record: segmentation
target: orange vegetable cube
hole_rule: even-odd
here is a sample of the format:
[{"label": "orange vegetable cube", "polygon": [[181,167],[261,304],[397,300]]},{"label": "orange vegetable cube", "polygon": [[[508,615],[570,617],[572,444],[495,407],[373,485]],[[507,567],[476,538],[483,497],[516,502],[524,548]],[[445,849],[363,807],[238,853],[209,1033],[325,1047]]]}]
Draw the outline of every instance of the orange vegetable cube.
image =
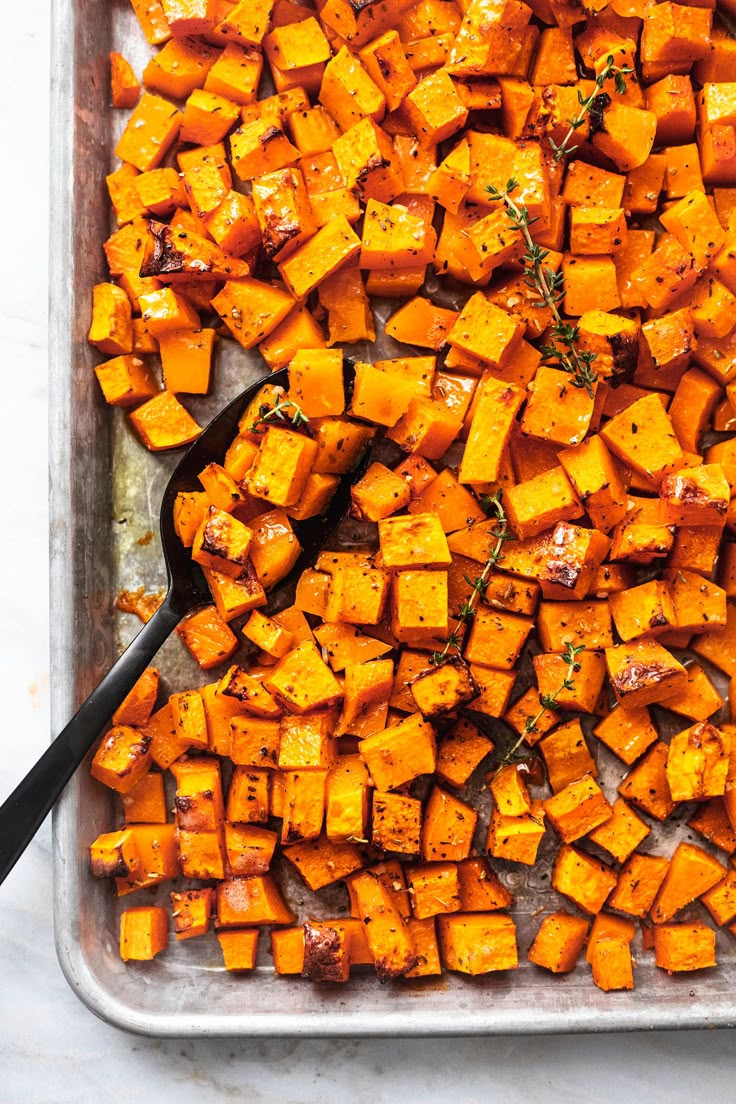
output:
[{"label": "orange vegetable cube", "polygon": [[543,919],[528,953],[529,961],[554,973],[569,973],[574,969],[588,935],[591,922],[581,917],[572,915],[563,910],[559,910]]},{"label": "orange vegetable cube", "polygon": [[474,976],[500,970],[516,969],[518,965],[518,955],[516,941],[516,927],[511,917],[495,913],[458,913],[448,916],[440,916],[438,920],[438,935],[442,958],[447,969],[457,971]]},{"label": "orange vegetable cube", "polygon": [[142,733],[127,725],[119,725],[112,728],[99,745],[91,764],[90,772],[98,781],[122,794],[130,792],[147,772],[152,762],[151,745],[151,737]]},{"label": "orange vegetable cube", "polygon": [[157,906],[143,906],[124,910],[121,914],[120,923],[120,956],[123,961],[150,961],[168,945],[168,916],[165,909]]}]

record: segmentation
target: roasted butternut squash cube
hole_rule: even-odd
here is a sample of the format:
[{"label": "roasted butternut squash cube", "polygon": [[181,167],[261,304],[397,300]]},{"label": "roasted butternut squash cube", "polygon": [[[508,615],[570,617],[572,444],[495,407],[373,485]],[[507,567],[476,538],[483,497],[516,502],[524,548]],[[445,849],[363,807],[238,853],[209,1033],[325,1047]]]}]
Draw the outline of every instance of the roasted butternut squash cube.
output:
[{"label": "roasted butternut squash cube", "polygon": [[229,698],[235,699],[239,704],[239,712],[247,713],[254,716],[266,718],[275,718],[281,716],[281,708],[271,695],[264,687],[259,680],[250,675],[244,668],[234,664],[217,684],[217,694]]},{"label": "roasted butternut squash cube", "polygon": [[[132,310],[130,300],[123,289],[112,283],[102,283],[94,286],[93,291],[92,320],[87,340],[103,353],[113,356],[121,354],[131,354],[133,338],[132,331]],[[125,363],[130,364],[129,357]]]},{"label": "roasted butternut squash cube", "polygon": [[367,766],[373,780],[379,790],[393,790],[421,775],[434,773],[436,761],[436,747],[434,731],[431,725],[418,714],[414,714],[401,721],[363,740],[360,745],[359,752]]},{"label": "roasted butternut squash cube", "polygon": [[576,657],[571,678],[572,686],[560,688],[567,675],[570,666],[569,661],[564,655],[543,653],[534,657],[533,661],[535,674],[541,697],[545,697],[556,694],[555,707],[563,710],[570,709],[590,713],[594,712],[605,680],[606,668],[604,657],[600,652],[584,651]]},{"label": "roasted butternut squash cube", "polygon": [[578,256],[597,255],[610,255],[617,251],[624,244],[627,232],[626,219],[622,208],[608,208],[600,206],[575,205],[570,212],[570,251]]},{"label": "roasted butternut squash cube", "polygon": [[382,270],[403,269],[426,264],[431,260],[435,242],[434,232],[420,216],[411,213],[408,207],[398,203],[388,205],[369,198],[365,210],[359,266],[364,269],[378,269]]},{"label": "roasted butternut squash cube", "polygon": [[579,780],[573,782],[542,803],[546,816],[564,843],[571,843],[585,835],[611,818],[611,808],[599,786],[589,774]]},{"label": "roasted butternut squash cube", "polygon": [[530,394],[521,422],[522,432],[527,435],[551,441],[564,446],[578,445],[588,432],[593,414],[594,400],[586,389],[571,385],[568,374],[542,364],[537,371],[530,389]]},{"label": "roasted butternut squash cube", "polygon": [[451,657],[431,669],[419,673],[409,684],[410,691],[418,709],[426,717],[434,717],[450,713],[475,699],[478,694],[478,690],[468,667],[460,657]]},{"label": "roasted butternut squash cube", "polygon": [[265,718],[246,715],[242,716],[232,716],[230,724],[231,730],[231,745],[230,756],[235,764],[250,767],[261,767],[269,769],[277,769],[278,762],[281,732],[280,721],[275,718]]},{"label": "roasted butternut squash cube", "polygon": [[521,389],[512,384],[505,384],[490,376],[480,383],[476,396],[476,403],[458,476],[460,483],[485,484],[498,478],[505,448],[524,396]]},{"label": "roasted butternut squash cube", "polygon": [[388,203],[404,191],[404,183],[398,159],[390,139],[371,117],[366,117],[355,123],[333,142],[333,152],[340,172],[348,188],[355,189],[364,201],[372,198]]},{"label": "roasted butternut squash cube", "polygon": [[473,724],[465,718],[460,718],[438,744],[436,771],[440,780],[455,786],[463,786],[485,757],[493,751],[493,742],[487,737]]},{"label": "roasted butternut squash cube", "polygon": [[343,377],[343,358],[339,349],[299,349],[289,364],[290,395],[297,403],[308,418],[341,415],[345,408],[345,399]]},{"label": "roasted butternut squash cube", "polygon": [[668,781],[673,800],[678,801],[700,800],[722,795],[725,790],[731,751],[731,735],[728,729],[721,730],[706,721],[697,724],[673,736],[669,748],[666,768]]},{"label": "roasted butternut squash cube", "polygon": [[533,626],[532,620],[506,613],[478,608],[472,620],[470,633],[465,648],[465,655],[469,662],[504,670],[510,670],[514,668]]},{"label": "roasted butternut squash cube", "polygon": [[160,390],[151,368],[136,354],[126,354],[114,358],[95,368],[96,375],[106,401],[110,404],[122,407],[134,406],[151,398]]},{"label": "roasted butternut squash cube", "polygon": [[263,437],[257,454],[246,478],[245,487],[250,494],[268,501],[277,506],[294,506],[304,491],[307,479],[317,454],[317,445],[311,438],[287,429],[269,426]]},{"label": "roasted butternut squash cube", "polygon": [[511,528],[521,540],[553,527],[557,522],[581,517],[584,510],[563,468],[558,466],[507,489],[505,503]]},{"label": "roasted butternut squash cube", "polygon": [[704,722],[717,711],[723,704],[723,699],[702,668],[697,663],[687,665],[688,684],[683,692],[668,699],[667,708],[694,721]]},{"label": "roasted butternut squash cube", "polygon": [[134,833],[129,829],[121,829],[99,835],[89,847],[91,873],[94,878],[114,877],[134,879],[139,871],[141,863],[136,846]]},{"label": "roasted butternut squash cube", "polygon": [[320,710],[303,716],[286,715],[281,719],[279,742],[278,767],[282,770],[288,770],[331,767],[335,760],[336,754],[332,737],[335,730],[335,710]]},{"label": "roasted butternut squash cube", "polygon": [[681,469],[665,475],[660,485],[660,497],[664,521],[668,524],[687,526],[718,526],[724,524],[730,498],[730,487],[720,464],[705,464],[698,467]]},{"label": "roasted butternut squash cube", "polygon": [[437,460],[444,456],[462,430],[462,419],[450,410],[444,402],[422,397],[414,397],[410,402],[407,411],[389,431],[387,436],[398,444],[406,452],[418,454],[432,460]]},{"label": "roasted butternut squash cube", "polygon": [[284,924],[293,923],[295,916],[284,900],[276,883],[270,875],[247,878],[230,878],[219,882],[216,888],[217,904],[217,928],[235,928],[265,924]]},{"label": "roasted butternut squash cube", "polygon": [[92,760],[90,772],[95,779],[122,794],[129,793],[147,772],[152,762],[151,737],[127,725],[119,725],[112,728],[102,740]]},{"label": "roasted butternut squash cube", "polygon": [[559,455],[559,459],[574,489],[595,527],[607,533],[623,519],[626,513],[626,487],[615,463],[602,439],[595,435],[573,449],[563,450]]},{"label": "roasted butternut squash cube", "polygon": [[496,806],[492,809],[487,838],[487,850],[491,856],[530,866],[535,864],[539,847],[545,834],[544,811],[541,801],[533,801],[531,811],[520,816],[507,816],[500,812]]},{"label": "roasted butternut squash cube", "polygon": [[121,913],[120,924],[120,956],[123,961],[150,961],[168,945],[168,915],[164,908],[156,906],[142,906],[137,908],[126,909]]},{"label": "roasted butternut squash cube", "polygon": [[606,649],[605,656],[610,681],[618,702],[628,708],[632,705],[639,707],[665,701],[670,694],[681,692],[687,685],[687,673],[682,664],[661,645],[649,637],[640,640]]},{"label": "roasted butternut squash cube", "polygon": [[569,898],[585,912],[596,914],[602,909],[617,880],[613,871],[601,861],[567,844],[563,844],[558,853],[553,870],[552,879],[552,887]]},{"label": "roasted butternut squash cube", "polygon": [[328,622],[333,620],[349,624],[368,625],[375,625],[380,622],[389,591],[390,579],[388,572],[382,569],[356,566],[346,566],[333,573],[328,593],[324,617]]},{"label": "roasted butternut squash cube", "polygon": [[265,591],[256,578],[251,564],[249,564],[238,578],[234,579],[224,573],[205,568],[203,570],[217,610],[222,619],[227,622],[257,607],[265,605],[267,601]]},{"label": "roasted butternut squash cube", "polygon": [[124,896],[144,888],[148,888],[165,880],[177,877],[180,873],[179,854],[176,835],[176,828],[174,824],[135,824],[130,826],[134,841],[134,846],[140,861],[138,869],[133,876],[116,878],[116,891],[118,896]]},{"label": "roasted butternut squash cube", "polygon": [[680,910],[721,881],[725,876],[726,872],[723,866],[711,855],[698,846],[683,841],[679,844],[672,857],[666,874],[651,910],[651,916],[655,924],[665,923],[673,918]]},{"label": "roasted butternut squash cube", "polygon": [[321,835],[325,810],[325,791],[327,771],[314,769],[285,771],[284,807],[280,841],[285,844],[318,839]]},{"label": "roasted butternut squash cube", "polygon": [[170,893],[174,926],[175,938],[180,941],[206,934],[209,930],[215,898],[215,889],[209,888]]},{"label": "roasted butternut squash cube", "polygon": [[235,823],[265,823],[269,816],[269,770],[235,765],[227,797],[226,812],[228,821]]},{"label": "roasted butternut squash cube", "polygon": [[669,584],[661,580],[653,580],[610,596],[609,604],[617,632],[623,641],[627,642],[645,635],[657,635],[675,626],[677,622]]},{"label": "roasted butternut squash cube", "polygon": [[[372,845],[382,850],[411,855],[419,855],[422,817],[421,802],[417,799],[401,794],[391,793],[375,793],[372,806]],[[415,913],[419,918],[423,918],[421,912],[417,913],[415,908]],[[435,915],[433,911],[425,915]]]},{"label": "roasted butternut squash cube", "polygon": [[210,505],[205,512],[200,525],[195,535],[192,547],[192,559],[202,566],[235,579],[242,574],[248,561],[248,554],[253,535],[251,529],[229,513]]},{"label": "roasted butternut squash cube", "polygon": [[594,650],[613,645],[611,617],[608,600],[584,602],[557,602],[542,601],[539,606],[537,621],[537,631],[544,651],[562,653],[566,651],[569,644],[576,645],[582,644]]},{"label": "roasted butternut squash cube", "polygon": [[628,706],[624,709],[620,706],[613,709],[593,730],[596,736],[620,759],[628,765],[632,765],[657,738],[657,732],[645,707]]},{"label": "roasted butternut squash cube", "polygon": [[732,869],[723,880],[701,896],[701,900],[717,924],[721,926],[732,921],[736,915],[736,873]]},{"label": "roasted butternut squash cube", "polygon": [[301,714],[311,710],[330,706],[342,698],[342,689],[313,643],[305,640],[283,657],[264,681],[265,688],[285,705],[290,712]]},{"label": "roasted butternut squash cube", "polygon": [[358,363],[355,369],[355,380],[351,407],[351,411],[354,415],[388,427],[394,426],[407,411],[416,390],[416,383],[410,379],[391,379],[392,386],[388,387],[385,373],[373,365]]},{"label": "roasted butternut squash cube", "polygon": [[383,94],[389,113],[398,108],[407,93],[413,89],[417,82],[413,69],[408,60],[397,30],[391,29],[375,38],[360,50],[360,57],[363,65],[371,78]]},{"label": "roasted butternut squash cube", "polygon": [[379,979],[386,980],[401,976],[416,966],[418,959],[410,932],[389,891],[375,873],[364,871],[351,879],[350,886],[358,915],[363,923],[367,940]]},{"label": "roasted butternut squash cube", "polygon": [[300,170],[292,167],[282,169],[256,177],[252,183],[252,196],[261,232],[263,249],[268,257],[277,262],[284,259],[316,232],[317,228],[303,176]]},{"label": "roasted butternut squash cube", "polygon": [[133,824],[139,823],[158,824],[165,824],[167,819],[163,780],[163,776],[158,773],[149,771],[130,792],[121,796],[126,823]]},{"label": "roasted butternut squash cube", "polygon": [[659,924],[654,927],[655,964],[669,973],[687,972],[716,966],[716,933],[704,923],[696,920],[691,922]]},{"label": "roasted butternut squash cube", "polygon": [[352,487],[351,494],[354,514],[360,519],[370,521],[378,521],[406,507],[412,498],[409,485],[401,476],[397,475],[384,465],[376,462],[370,466],[363,477]]},{"label": "roasted butternut squash cube", "polygon": [[379,537],[381,553],[384,567],[390,570],[398,570],[414,567],[447,567],[452,561],[446,538],[437,515],[430,513],[422,513],[379,520]]},{"label": "roasted butternut squash cube", "polygon": [[319,839],[291,845],[283,851],[283,855],[297,870],[309,888],[315,892],[324,887],[347,878],[356,871],[362,869],[366,863],[365,851],[352,842],[334,842],[321,835]]},{"label": "roasted butternut squash cube", "polygon": [[648,564],[655,560],[664,558],[670,553],[674,546],[673,528],[662,521],[659,500],[630,496],[626,500],[628,509],[622,521],[618,523],[613,532],[610,553],[610,559],[614,560]]},{"label": "roasted butternut squash cube", "polygon": [[112,719],[114,725],[142,726],[148,722],[155,706],[159,685],[159,670],[154,667],[150,667],[145,670],[132,689],[115,712]]},{"label": "roasted butternut squash cube", "polygon": [[269,114],[241,124],[230,136],[231,164],[239,179],[245,181],[282,169],[294,164],[298,160],[299,151],[289,140],[281,126]]},{"label": "roasted butternut squash cube", "polygon": [[518,955],[516,941],[516,927],[511,917],[496,913],[457,913],[449,916],[440,916],[438,920],[438,935],[442,958],[447,969],[475,976],[496,971],[518,968]]},{"label": "roasted butternut squash cube", "polygon": [[447,573],[442,571],[406,570],[398,573],[393,581],[392,600],[392,630],[397,640],[414,644],[431,641],[446,634],[448,629],[448,606]]},{"label": "roasted butternut squash cube", "polygon": [[143,172],[156,168],[161,162],[178,135],[183,116],[171,102],[149,92],[144,91],[129,119],[115,149],[116,156]]},{"label": "roasted butternut squash cube", "polygon": [[277,658],[281,658],[292,647],[294,639],[292,634],[280,624],[254,610],[243,629],[243,635],[262,650]]},{"label": "roasted butternut squash cube", "polygon": [[658,740],[650,748],[645,756],[628,774],[618,788],[620,795],[657,820],[664,821],[674,810],[676,805],[671,795],[666,770],[668,751],[667,745]]},{"label": "roasted butternut squash cube", "polygon": [[643,919],[648,914],[669,866],[669,858],[633,853],[625,863],[618,877],[617,885],[608,899],[609,907]]},{"label": "roasted butternut squash cube", "polygon": [[287,258],[279,263],[279,271],[288,288],[296,299],[303,299],[323,280],[342,267],[358,254],[361,243],[344,215],[338,215],[320,229]]},{"label": "roasted butternut squash cube", "polygon": [[270,589],[287,576],[296,563],[301,552],[301,546],[286,513],[282,510],[274,510],[252,519],[250,526],[253,532],[253,538],[250,550],[250,555],[257,580],[263,588]]},{"label": "roasted butternut squash cube", "polygon": [[520,344],[523,333],[523,325],[515,318],[489,301],[481,292],[476,292],[468,301],[447,335],[448,342],[454,347],[479,358],[492,367],[501,368],[509,361]]},{"label": "roasted butternut squash cube", "polygon": [[477,811],[436,785],[430,795],[425,812],[422,834],[422,857],[427,861],[451,860],[459,861],[469,856],[478,815]]},{"label": "roasted butternut squash cube", "polygon": [[618,861],[623,863],[649,833],[650,829],[644,821],[620,797],[614,802],[610,818],[590,833],[590,840],[602,847]]},{"label": "roasted butternut squash cube", "polygon": [[589,749],[579,720],[575,719],[556,727],[541,739],[539,746],[542,752],[553,792],[558,793],[571,784],[587,776],[597,778],[597,768]]},{"label": "roasted butternut squash cube", "polygon": [[328,773],[326,785],[326,815],[325,828],[328,839],[338,841],[361,840],[366,838],[370,799],[369,790],[369,775],[365,764],[359,755],[340,755]]},{"label": "roasted butternut squash cube", "polygon": [[460,910],[458,866],[452,862],[443,862],[409,867],[407,878],[414,916],[418,919],[427,919],[435,915],[455,912]]},{"label": "roasted butternut squash cube", "polygon": [[601,436],[610,450],[638,474],[646,477],[658,484],[666,474],[681,468],[683,454],[670,419],[656,394],[650,394],[638,400],[624,411],[609,420],[601,430]]},{"label": "roasted butternut squash cube", "polygon": [[572,915],[563,910],[558,910],[543,919],[528,953],[529,961],[556,974],[571,972],[575,967],[586,941],[591,923],[585,918]]}]

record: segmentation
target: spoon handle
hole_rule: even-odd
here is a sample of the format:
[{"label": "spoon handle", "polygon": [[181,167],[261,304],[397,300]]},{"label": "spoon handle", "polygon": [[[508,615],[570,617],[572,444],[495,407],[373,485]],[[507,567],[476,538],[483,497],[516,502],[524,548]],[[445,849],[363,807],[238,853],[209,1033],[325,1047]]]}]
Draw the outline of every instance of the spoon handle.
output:
[{"label": "spoon handle", "polygon": [[82,705],[78,711],[39,759],[0,808],[0,885],[34,836],[71,777],[117,709],[181,619],[183,612],[178,604],[172,603],[170,591],[164,601]]}]

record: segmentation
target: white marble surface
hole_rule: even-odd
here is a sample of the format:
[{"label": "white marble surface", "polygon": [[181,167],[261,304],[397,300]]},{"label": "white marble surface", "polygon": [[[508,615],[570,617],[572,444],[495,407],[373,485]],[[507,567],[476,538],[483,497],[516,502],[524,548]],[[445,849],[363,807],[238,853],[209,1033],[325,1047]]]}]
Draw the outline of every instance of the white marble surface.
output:
[{"label": "white marble surface", "polygon": [[[96,1020],[69,991],[56,962],[52,932],[49,828],[47,824],[0,892],[0,1104],[54,1104],[145,1100],[154,1104],[193,1099],[205,1102],[278,1100],[279,1104],[446,1100],[524,1102],[630,1101],[643,1097],[653,1104],[704,1099],[734,1101],[732,1049],[736,1039],[734,1031],[576,1038],[343,1042],[161,1041],[129,1037]],[[4,66],[0,92],[0,133],[3,139],[3,170],[0,176],[3,263],[0,267],[0,356],[3,384],[0,448],[0,515],[5,521],[0,548],[0,652],[3,692],[0,762],[0,800],[43,748],[48,736],[46,434],[47,155],[48,13],[46,0],[3,5]],[[5,534],[9,517],[23,522],[23,548]]]}]

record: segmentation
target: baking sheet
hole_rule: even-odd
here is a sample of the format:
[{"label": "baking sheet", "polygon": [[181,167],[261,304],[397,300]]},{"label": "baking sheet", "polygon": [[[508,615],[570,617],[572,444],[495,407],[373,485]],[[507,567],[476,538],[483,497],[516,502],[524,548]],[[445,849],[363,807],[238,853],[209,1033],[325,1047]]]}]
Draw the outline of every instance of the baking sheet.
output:
[{"label": "baking sheet", "polygon": [[[735,1024],[736,943],[726,930],[717,934],[718,970],[670,978],[654,967],[651,953],[640,956],[634,992],[603,994],[593,984],[585,961],[569,976],[555,978],[524,960],[541,915],[565,904],[548,886],[556,843],[549,833],[535,868],[493,863],[514,895],[520,954],[519,971],[471,979],[456,975],[381,985],[370,972],[359,972],[344,986],[320,986],[272,974],[267,933],[261,935],[258,967],[250,977],[226,974],[215,935],[171,945],[152,964],[122,964],[116,950],[119,910],[144,899],[116,901],[108,883],[94,881],[88,873],[88,843],[117,821],[116,799],[91,780],[83,768],[71,783],[54,814],[55,917],[58,955],[63,971],[80,998],[103,1019],[132,1031],[161,1036],[446,1035],[589,1031]],[[101,245],[111,228],[104,176],[113,165],[114,138],[124,119],[108,108],[107,53],[119,49],[139,72],[150,53],[126,0],[53,0],[50,380],[52,671],[52,726],[57,732],[139,626],[134,617],[112,614],[112,603],[120,588],[155,590],[165,584],[158,537],[158,504],[176,455],[148,454],[128,432],[123,414],[104,406],[92,370],[97,358],[86,342],[91,285],[107,277]],[[214,393],[204,400],[184,400],[202,422],[265,370],[257,354],[246,354],[232,342],[220,342]],[[339,885],[315,898],[288,870],[279,874],[290,901],[303,917],[346,912],[348,894]],[[175,638],[158,655],[165,691],[200,684],[213,676],[201,673]],[[656,825],[645,850],[670,854],[678,837],[690,835],[679,812],[663,829]],[[603,786],[612,800],[622,766],[602,748],[596,748]],[[168,900],[169,882],[151,894],[150,900]],[[488,808],[477,841],[482,848]]]}]

